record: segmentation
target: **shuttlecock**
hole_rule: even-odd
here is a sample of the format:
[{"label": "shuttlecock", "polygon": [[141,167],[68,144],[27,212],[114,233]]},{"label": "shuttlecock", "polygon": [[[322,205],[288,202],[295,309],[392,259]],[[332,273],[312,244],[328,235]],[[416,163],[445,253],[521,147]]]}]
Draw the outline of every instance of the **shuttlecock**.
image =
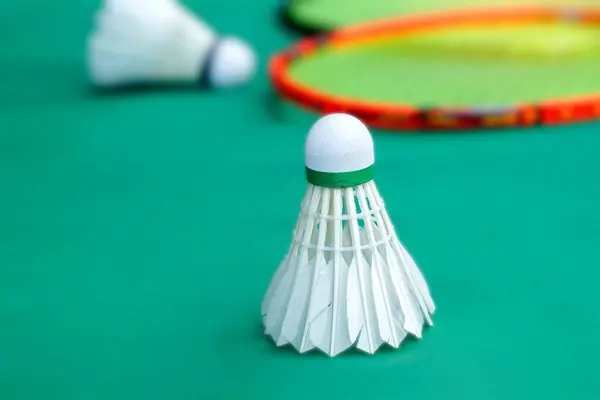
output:
[{"label": "shuttlecock", "polygon": [[266,334],[271,336],[278,346],[290,344],[301,353],[317,348],[333,357],[354,345],[365,353],[373,354],[384,342],[397,349],[408,333],[420,338],[424,324],[433,325],[430,316],[435,308],[426,282],[410,255],[398,239],[373,178],[374,162],[374,145],[369,131],[358,119],[345,114],[331,114],[320,119],[309,132],[305,146],[306,177],[309,183],[288,253],[273,278],[262,305],[262,315]]},{"label": "shuttlecock", "polygon": [[221,88],[241,85],[250,79],[255,73],[256,63],[254,52],[243,40],[233,37],[221,37],[210,27],[174,0],[106,0],[103,8],[97,15],[96,28],[89,41],[88,48],[88,61],[91,78],[94,84],[100,87],[117,87],[141,84],[166,83],[194,83],[201,82],[213,87]]}]

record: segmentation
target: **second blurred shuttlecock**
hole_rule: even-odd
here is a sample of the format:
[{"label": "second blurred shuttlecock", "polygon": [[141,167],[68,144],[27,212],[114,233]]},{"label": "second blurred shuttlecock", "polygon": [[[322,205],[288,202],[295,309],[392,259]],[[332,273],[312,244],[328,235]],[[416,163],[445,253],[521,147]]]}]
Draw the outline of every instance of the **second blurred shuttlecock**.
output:
[{"label": "second blurred shuttlecock", "polygon": [[312,128],[305,143],[305,162],[309,186],[303,202],[289,252],[274,276],[263,302],[262,311],[265,332],[272,337],[279,347],[289,343],[301,353],[317,348],[333,357],[354,345],[360,350],[372,354],[385,343],[397,349],[408,333],[421,338],[423,324],[432,325],[430,317],[435,308],[426,282],[413,260],[399,240],[373,179],[374,149],[372,138],[366,127],[354,117],[343,114],[331,114],[321,119]]},{"label": "second blurred shuttlecock", "polygon": [[246,43],[236,37],[221,37],[210,27],[175,0],[105,0],[104,7],[97,15],[96,28],[88,43],[88,60],[91,79],[96,86],[110,88],[142,84],[187,83],[204,83],[210,87],[221,88],[241,85],[250,79],[255,73],[256,63],[254,52]]}]

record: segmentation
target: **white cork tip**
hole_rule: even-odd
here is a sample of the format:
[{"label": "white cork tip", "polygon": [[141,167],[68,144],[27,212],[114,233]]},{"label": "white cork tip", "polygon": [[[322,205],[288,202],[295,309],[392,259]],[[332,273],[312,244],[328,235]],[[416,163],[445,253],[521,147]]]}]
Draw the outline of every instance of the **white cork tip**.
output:
[{"label": "white cork tip", "polygon": [[352,172],[364,169],[374,164],[375,159],[373,139],[368,129],[359,119],[347,114],[337,113],[324,116],[313,125],[308,134],[305,144],[305,164],[309,169],[321,172],[334,173]]}]

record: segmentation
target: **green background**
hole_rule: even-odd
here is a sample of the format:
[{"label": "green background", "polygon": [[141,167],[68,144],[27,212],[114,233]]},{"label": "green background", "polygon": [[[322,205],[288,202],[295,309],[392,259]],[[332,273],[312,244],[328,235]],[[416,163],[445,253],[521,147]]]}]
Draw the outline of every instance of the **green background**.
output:
[{"label": "green background", "polygon": [[398,351],[383,351],[373,356],[351,353],[332,359],[316,354],[298,356],[290,349],[277,349],[261,334],[260,305],[269,281],[287,248],[306,184],[303,175],[303,139],[315,117],[279,107],[269,99],[264,65],[269,55],[290,42],[273,21],[274,2],[258,0],[221,4],[207,0],[187,3],[223,32],[235,32],[256,44],[262,64],[259,76],[249,87],[230,93],[152,92],[100,97],[89,92],[84,65],[84,48],[96,2],[23,0],[0,4],[0,28],[6,44],[0,53],[0,296],[0,400],[191,399],[414,399],[597,399],[600,393],[597,375],[600,352],[599,292],[600,188],[598,184],[600,125],[592,123],[569,127],[469,134],[411,135],[376,133],[377,182],[401,237],[427,277],[438,306],[435,323],[422,340],[409,342]]}]

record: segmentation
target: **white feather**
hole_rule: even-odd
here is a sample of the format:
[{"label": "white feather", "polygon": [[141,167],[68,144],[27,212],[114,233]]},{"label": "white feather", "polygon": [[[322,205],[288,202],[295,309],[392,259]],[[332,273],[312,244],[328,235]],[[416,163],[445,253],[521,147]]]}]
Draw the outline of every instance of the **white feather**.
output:
[{"label": "white feather", "polygon": [[282,278],[277,280],[274,279],[269,289],[270,293],[270,297],[263,306],[263,322],[265,326],[265,330],[267,334],[273,337],[276,342],[280,342],[281,338],[281,331],[287,304],[289,300],[289,293],[291,293],[294,281],[295,271],[292,267],[293,256],[288,256],[280,266],[281,274]]},{"label": "white feather", "polygon": [[[261,310],[263,318],[267,315],[272,302],[275,295],[278,291],[286,275],[290,270],[290,260],[294,254],[296,254],[298,250],[298,243],[292,242],[289,248],[288,253],[277,270],[270,284],[263,300]],[[308,207],[313,195],[313,189],[309,188],[302,202],[301,209]],[[296,225],[293,231],[293,235],[296,235],[305,223],[305,218],[298,218]],[[274,302],[278,304],[280,302]]]},{"label": "white feather", "polygon": [[333,260],[326,265],[320,277],[319,285],[315,288],[315,295],[316,301],[321,312],[311,316],[310,329],[310,339],[315,346],[331,356],[337,355],[352,346],[353,342],[350,338],[349,333],[347,311],[347,294],[346,283],[348,279],[348,266],[342,257],[339,257],[337,266]]},{"label": "white feather", "polygon": [[375,214],[380,225],[390,239],[384,243],[384,253],[388,262],[388,271],[396,297],[400,303],[404,322],[404,329],[418,337],[421,337],[423,322],[423,314],[419,306],[419,298],[414,293],[416,289],[406,282],[411,278],[407,274],[403,264],[405,259],[400,257],[397,252],[402,250],[402,246],[398,242],[394,229],[389,220],[385,207],[376,187],[372,181],[365,185],[365,191],[368,197],[372,199],[378,210]]},{"label": "white feather", "polygon": [[378,349],[383,342],[380,335],[377,320],[377,315],[373,299],[371,276],[369,267],[363,253],[360,248],[362,245],[360,232],[357,217],[354,192],[352,188],[346,188],[344,191],[344,197],[348,211],[349,218],[348,222],[354,250],[354,258],[350,268],[350,273],[353,278],[357,279],[358,293],[354,292],[354,296],[360,295],[360,299],[362,316],[359,317],[353,313],[352,317],[357,319],[357,327],[362,321],[362,325],[357,344],[357,348],[366,352],[372,354]]},{"label": "white feather", "polygon": [[383,340],[395,348],[399,347],[400,343],[406,335],[401,322],[402,316],[401,309],[394,292],[390,292],[386,283],[389,279],[388,271],[389,267],[379,252],[378,246],[382,236],[375,225],[371,208],[368,203],[364,188],[359,186],[356,190],[356,194],[364,220],[364,230],[366,238],[365,243],[369,243],[373,250],[369,252],[371,271],[371,278],[373,290],[375,307],[377,314],[380,335]]},{"label": "white feather", "polygon": [[315,264],[314,260],[310,261],[305,253],[299,260],[297,267],[298,272],[291,293],[282,327],[282,336],[296,348],[301,348],[303,332],[306,322],[308,311],[308,304],[307,299],[311,298],[311,289],[312,279],[315,268]]},{"label": "white feather", "polygon": [[[261,312],[264,320],[268,314],[272,301],[278,290],[281,287],[284,280],[288,271],[289,261],[290,258],[286,256],[284,260],[280,265],[272,279],[267,292],[262,303]],[[265,323],[266,327],[273,325]],[[267,329],[266,333],[270,333]]]},{"label": "white feather", "polygon": [[337,217],[342,215],[342,199],[340,190],[332,190],[333,194],[331,204],[331,211],[334,218],[327,226],[327,233],[334,250],[330,260],[320,272],[318,284],[315,289],[315,306],[310,318],[310,337],[315,346],[324,351],[330,356],[334,356],[350,347],[354,341],[350,340],[347,315],[347,294],[348,266],[340,251],[334,251],[341,248],[343,244],[342,231],[342,221]]},{"label": "white feather", "polygon": [[358,264],[354,257],[350,264],[348,273],[347,294],[347,300],[348,304],[347,311],[347,316],[350,340],[354,343],[357,341],[365,324],[364,309],[364,304],[362,300],[362,295],[360,279],[358,272]]},{"label": "white feather", "polygon": [[[414,261],[406,249],[400,244],[399,247],[407,266],[408,273],[412,276],[415,284],[415,290],[419,293],[425,304],[427,309],[427,314],[433,314],[435,310],[435,305],[430,294],[428,286],[424,277],[421,272],[416,265]],[[431,325],[432,323],[430,319],[428,319],[428,323]]]},{"label": "white feather", "polygon": [[237,85],[244,82],[254,74],[255,64],[254,52],[242,41],[234,38],[227,38],[219,42],[210,61],[211,48],[217,43],[217,34],[209,26],[180,4],[171,0],[160,0],[144,1],[134,0],[116,1],[105,2],[105,8],[98,13],[96,19],[96,27],[89,40],[88,47],[88,61],[91,79],[98,86],[118,86],[142,83],[167,83],[171,82],[192,83],[198,82],[205,65],[208,65],[210,82],[219,87]]},{"label": "white feather", "polygon": [[[312,190],[311,197],[308,206],[308,211],[309,215],[304,218],[305,224],[301,226],[298,234],[300,242],[298,244],[298,250],[290,260],[291,272],[292,278],[291,287],[286,287],[286,292],[277,299],[280,303],[276,305],[283,308],[283,318],[281,321],[280,336],[276,339],[276,344],[280,346],[292,342],[295,338],[304,314],[306,306],[306,300],[309,295],[307,285],[310,285],[310,271],[312,270],[308,255],[311,238],[314,232],[315,224],[314,218],[310,218],[310,214],[315,214],[318,206],[318,201],[320,194],[318,190]],[[271,303],[275,305],[275,298]]]},{"label": "white feather", "polygon": [[[302,315],[302,319],[299,325],[304,328],[300,337],[299,334],[292,344],[302,352],[308,351],[315,347],[310,338],[309,332],[310,328],[310,322],[314,319],[316,315],[321,314],[327,306],[315,295],[316,289],[322,276],[326,275],[325,269],[327,265],[325,258],[324,251],[328,224],[326,220],[319,219],[316,215],[314,217],[317,224],[317,234],[312,237],[317,236],[315,256],[312,263],[312,274],[309,291],[307,295],[303,300],[307,305],[307,310]],[[326,190],[321,192],[318,201],[320,205],[319,215],[326,215],[330,207],[330,191]]]},{"label": "white feather", "polygon": [[[433,325],[429,315],[435,311],[435,305],[430,294],[427,284],[422,274],[416,265],[413,259],[398,238],[393,225],[385,207],[381,207],[381,214],[383,225],[385,225],[391,234],[392,239],[390,243],[398,254],[408,276],[414,288],[422,310],[425,315],[429,325]],[[383,205],[383,201],[373,181],[366,184],[366,189],[375,200],[379,204]]]}]

